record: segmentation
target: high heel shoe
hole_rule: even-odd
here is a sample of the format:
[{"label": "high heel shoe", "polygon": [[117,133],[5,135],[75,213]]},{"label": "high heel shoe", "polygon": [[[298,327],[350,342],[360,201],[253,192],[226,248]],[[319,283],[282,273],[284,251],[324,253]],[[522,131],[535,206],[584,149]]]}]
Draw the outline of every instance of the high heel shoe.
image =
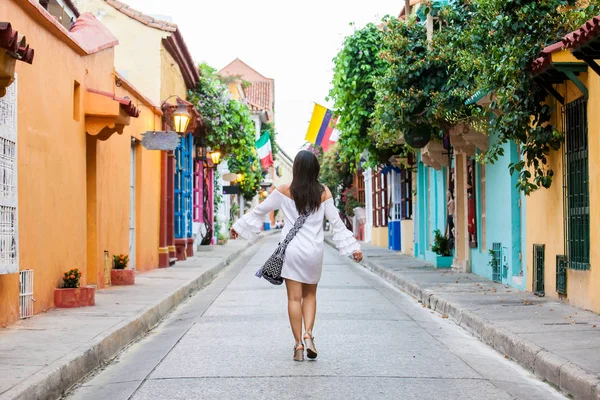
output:
[{"label": "high heel shoe", "polygon": [[315,345],[313,336],[307,332],[305,332],[304,339],[305,344],[306,348],[307,356],[310,359],[316,359],[318,354]]},{"label": "high heel shoe", "polygon": [[302,341],[299,341],[294,347],[294,353],[293,360],[296,361],[304,361],[304,347]]}]

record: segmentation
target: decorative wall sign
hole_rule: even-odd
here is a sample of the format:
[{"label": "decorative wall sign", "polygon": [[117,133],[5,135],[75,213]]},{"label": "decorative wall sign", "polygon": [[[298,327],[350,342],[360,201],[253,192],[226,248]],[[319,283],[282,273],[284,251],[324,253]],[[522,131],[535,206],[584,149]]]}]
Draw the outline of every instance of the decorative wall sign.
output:
[{"label": "decorative wall sign", "polygon": [[149,150],[162,150],[166,151],[171,150],[175,150],[179,146],[180,140],[180,135],[173,131],[148,131],[142,134],[142,142],[143,147]]},{"label": "decorative wall sign", "polygon": [[240,194],[240,186],[238,185],[225,185],[227,186],[223,186],[223,194],[227,195],[236,194]]},{"label": "decorative wall sign", "polygon": [[227,173],[222,176],[222,179],[227,182],[233,182],[237,180],[238,179],[238,175],[234,173]]},{"label": "decorative wall sign", "polygon": [[432,130],[430,126],[422,124],[416,127],[411,128],[405,132],[404,137],[406,143],[410,146],[414,148],[422,148],[428,144],[431,138],[431,132]]}]

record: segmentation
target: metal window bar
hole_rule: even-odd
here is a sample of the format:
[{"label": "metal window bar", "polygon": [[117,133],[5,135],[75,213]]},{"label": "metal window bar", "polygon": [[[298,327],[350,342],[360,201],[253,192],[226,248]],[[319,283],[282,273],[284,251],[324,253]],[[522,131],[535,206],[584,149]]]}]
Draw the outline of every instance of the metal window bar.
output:
[{"label": "metal window bar", "polygon": [[502,268],[501,264],[502,256],[502,245],[499,241],[492,244],[492,250],[491,254],[492,258],[491,262],[492,270],[492,281],[502,283]]},{"label": "metal window bar", "polygon": [[580,270],[589,270],[590,264],[589,187],[588,150],[587,102],[583,97],[566,105],[566,133],[565,138],[566,144],[567,192],[566,200],[567,204],[567,228],[568,233],[567,247],[567,254],[569,261],[569,268]]},{"label": "metal window bar", "polygon": [[391,201],[392,201],[391,220],[402,220],[402,204],[401,187],[402,189],[401,174],[393,170],[388,174],[390,181],[390,191],[392,196]]},{"label": "metal window bar", "polygon": [[401,207],[401,215],[402,219],[412,219],[412,171],[408,169],[402,169],[400,174],[401,188],[401,201],[400,199]]},{"label": "metal window bar", "polygon": [[545,245],[535,244],[533,246],[533,261],[534,265],[533,274],[533,286],[532,290],[535,295],[542,297],[545,295],[544,272],[545,274]]},{"label": "metal window bar", "polygon": [[191,238],[193,234],[192,224],[193,222],[193,156],[192,158],[193,150],[193,136],[190,132],[185,139],[186,144],[185,155],[185,169],[184,173],[185,187],[184,197],[185,215],[186,237]]},{"label": "metal window bar", "polygon": [[568,260],[566,256],[562,255],[556,255],[556,290],[559,294],[563,295],[567,295],[567,276]]},{"label": "metal window bar", "polygon": [[201,193],[202,183],[202,171],[201,173],[202,165],[202,161],[198,159],[194,159],[193,190],[193,220],[196,222],[202,222],[202,215],[201,211],[202,203]]},{"label": "metal window bar", "polygon": [[174,234],[176,238],[183,238],[184,233],[183,222],[183,152],[184,142],[182,139],[175,151],[175,168],[174,191]]},{"label": "metal window bar", "polygon": [[17,172],[18,168],[17,159],[17,79],[15,75],[15,80],[7,89],[5,96],[0,99],[0,274],[19,272],[18,248],[17,203],[18,205]]},{"label": "metal window bar", "polygon": [[33,304],[34,300],[33,295],[33,284],[34,270],[21,270],[20,273],[20,295],[19,302],[20,318],[22,319],[31,317],[34,313]]}]

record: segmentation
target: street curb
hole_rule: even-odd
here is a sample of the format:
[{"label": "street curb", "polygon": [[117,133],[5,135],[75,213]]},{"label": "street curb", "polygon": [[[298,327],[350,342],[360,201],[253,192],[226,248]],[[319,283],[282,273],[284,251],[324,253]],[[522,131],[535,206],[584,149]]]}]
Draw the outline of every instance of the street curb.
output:
[{"label": "street curb", "polygon": [[[450,318],[457,324],[489,346],[493,348],[575,399],[588,400],[600,400],[600,377],[553,354],[520,336],[500,327],[468,310],[462,308],[458,305],[447,300],[430,290],[421,288],[417,282],[406,278],[400,274],[389,270],[365,258],[361,264],[374,273],[413,297],[432,310]],[[325,242],[335,248],[335,244],[330,238],[326,238]]]},{"label": "street curb", "polygon": [[43,372],[38,376],[34,376],[22,382],[5,393],[1,398],[9,400],[25,400],[56,399],[60,397],[71,387],[104,363],[112,358],[126,346],[152,329],[171,311],[190,295],[211,283],[218,273],[244,252],[265,237],[272,235],[272,233],[267,233],[250,240],[245,246],[235,251],[213,267],[204,272],[195,279],[176,290],[151,308],[147,309],[114,327],[113,331],[102,337],[98,337],[91,347],[81,348],[76,349],[57,362],[48,366],[49,371]]}]

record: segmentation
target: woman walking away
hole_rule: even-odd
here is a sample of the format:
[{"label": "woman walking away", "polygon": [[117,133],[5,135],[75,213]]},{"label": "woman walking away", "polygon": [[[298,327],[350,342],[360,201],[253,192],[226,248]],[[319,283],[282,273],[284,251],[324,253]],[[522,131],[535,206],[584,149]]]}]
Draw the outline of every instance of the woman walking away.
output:
[{"label": "woman walking away", "polygon": [[[307,216],[305,221],[287,247],[281,275],[285,281],[287,292],[289,318],[295,342],[293,360],[303,362],[305,346],[308,358],[313,359],[318,356],[312,332],[314,325],[316,310],[316,289],[321,276],[324,251],[323,220],[325,216],[330,222],[334,233],[333,239],[341,256],[353,254],[354,261],[362,261],[362,254],[359,244],[341,220],[329,189],[318,182],[320,168],[316,155],[303,149],[296,155],[293,166],[293,179],[291,185],[282,185],[272,192],[268,198],[235,223],[231,230],[231,239],[236,239],[239,235],[245,238],[251,238],[255,232],[260,231],[265,215],[274,210],[281,209],[284,215],[284,226],[282,232],[282,238],[286,237],[301,215]],[[304,321],[305,332],[302,337],[302,326]]]}]

